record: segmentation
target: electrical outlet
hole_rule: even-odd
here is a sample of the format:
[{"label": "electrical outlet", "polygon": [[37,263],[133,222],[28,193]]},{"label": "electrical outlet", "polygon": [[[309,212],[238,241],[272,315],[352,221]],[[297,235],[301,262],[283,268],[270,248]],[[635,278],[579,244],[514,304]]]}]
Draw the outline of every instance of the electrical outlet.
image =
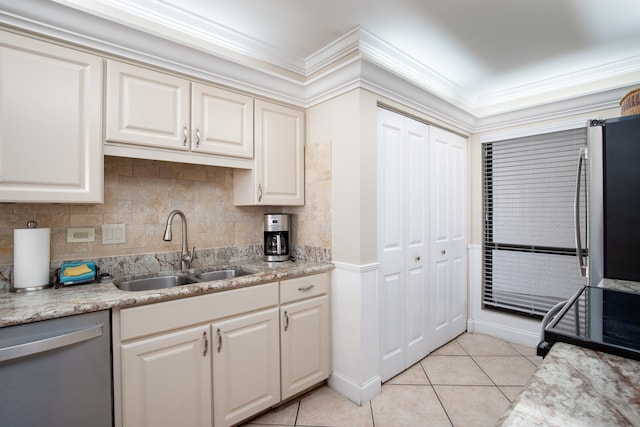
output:
[{"label": "electrical outlet", "polygon": [[95,242],[95,228],[67,228],[67,242],[79,243],[82,242]]},{"label": "electrical outlet", "polygon": [[126,224],[109,224],[107,225],[102,225],[102,244],[115,244],[126,243]]}]

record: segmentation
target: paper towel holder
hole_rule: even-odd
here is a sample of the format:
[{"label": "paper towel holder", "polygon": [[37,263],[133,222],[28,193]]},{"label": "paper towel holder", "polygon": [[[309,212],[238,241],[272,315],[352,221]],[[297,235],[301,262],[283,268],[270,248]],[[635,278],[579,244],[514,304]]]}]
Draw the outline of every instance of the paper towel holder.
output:
[{"label": "paper towel holder", "polygon": [[[25,286],[16,284],[15,269],[16,264],[15,255],[15,251],[14,253],[14,270],[12,274],[12,279],[10,283],[10,292],[27,292],[45,289],[53,286],[49,273],[48,275],[50,279],[45,283],[38,284],[34,286]],[[34,220],[29,220],[26,225],[29,230],[37,229],[38,223]],[[14,230],[14,250],[15,250],[16,244],[15,240],[16,238],[16,230]],[[49,252],[47,249],[47,270],[48,268],[48,260]],[[49,239],[49,230],[47,229],[47,242]]]}]

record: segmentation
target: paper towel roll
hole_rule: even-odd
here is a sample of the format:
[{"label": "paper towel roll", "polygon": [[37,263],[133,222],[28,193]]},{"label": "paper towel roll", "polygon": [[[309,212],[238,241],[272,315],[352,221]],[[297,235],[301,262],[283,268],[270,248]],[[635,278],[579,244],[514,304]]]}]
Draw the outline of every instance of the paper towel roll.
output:
[{"label": "paper towel roll", "polygon": [[50,228],[32,228],[30,229],[14,229],[14,288],[27,288],[43,286],[48,284],[50,280]]}]

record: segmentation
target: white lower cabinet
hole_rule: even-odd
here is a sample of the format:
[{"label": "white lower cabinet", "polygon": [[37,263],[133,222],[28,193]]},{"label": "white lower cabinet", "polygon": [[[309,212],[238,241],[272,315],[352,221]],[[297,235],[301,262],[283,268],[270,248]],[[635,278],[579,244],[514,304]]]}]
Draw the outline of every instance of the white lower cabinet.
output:
[{"label": "white lower cabinet", "polygon": [[280,308],[282,321],[281,346],[282,399],[286,399],[324,380],[329,376],[330,359],[328,295],[317,297],[285,305]]},{"label": "white lower cabinet", "polygon": [[280,402],[280,384],[278,322],[278,308],[271,309],[237,317],[214,323],[212,329],[214,336],[213,369],[214,418],[216,427],[230,426]]},{"label": "white lower cabinet", "polygon": [[237,424],[325,380],[330,374],[329,272],[287,280],[142,306],[113,310],[114,400],[116,427],[179,426],[225,427]]},{"label": "white lower cabinet", "polygon": [[211,367],[208,345],[209,326],[205,325],[141,340],[122,346],[122,402],[124,425],[140,427],[211,426]]}]

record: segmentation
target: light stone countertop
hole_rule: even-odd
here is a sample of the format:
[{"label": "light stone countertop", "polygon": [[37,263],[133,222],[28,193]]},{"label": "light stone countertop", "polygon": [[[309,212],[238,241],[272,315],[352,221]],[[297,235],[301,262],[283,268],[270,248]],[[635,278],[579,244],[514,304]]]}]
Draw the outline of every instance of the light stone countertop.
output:
[{"label": "light stone countertop", "polygon": [[564,427],[575,426],[625,426],[640,425],[640,361],[633,360],[563,343],[555,343],[550,351],[523,391],[515,398],[510,407],[498,422],[496,426],[560,426]]},{"label": "light stone countertop", "polygon": [[0,327],[4,327],[84,313],[120,307],[120,308],[159,302],[172,299],[183,298],[282,280],[295,277],[333,270],[333,264],[326,262],[317,263],[301,262],[267,263],[254,260],[246,263],[236,262],[233,266],[241,266],[259,273],[230,279],[212,281],[147,291],[121,291],[111,282],[66,286],[29,292],[16,293],[6,290],[0,291]]},{"label": "light stone countertop", "polygon": [[640,284],[639,282],[616,279],[604,278],[601,282],[600,286],[607,289],[611,289],[629,292],[640,293]]}]

